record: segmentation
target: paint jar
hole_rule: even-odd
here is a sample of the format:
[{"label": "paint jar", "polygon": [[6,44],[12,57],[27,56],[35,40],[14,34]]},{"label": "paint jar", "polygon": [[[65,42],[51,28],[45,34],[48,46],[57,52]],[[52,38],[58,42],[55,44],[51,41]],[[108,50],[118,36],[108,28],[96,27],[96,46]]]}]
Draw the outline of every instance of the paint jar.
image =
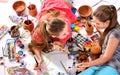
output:
[{"label": "paint jar", "polygon": [[33,16],[34,18],[37,14],[37,9],[35,4],[30,4],[28,7],[29,15]]},{"label": "paint jar", "polygon": [[85,29],[88,35],[92,35],[94,31],[94,29],[93,25],[89,22],[88,21],[85,25]]},{"label": "paint jar", "polygon": [[19,38],[20,34],[19,27],[14,25],[14,27],[13,25],[10,29],[10,34],[12,38]]},{"label": "paint jar", "polygon": [[32,21],[30,20],[25,20],[24,23],[23,27],[25,30],[29,30],[31,33],[34,28],[34,25]]}]

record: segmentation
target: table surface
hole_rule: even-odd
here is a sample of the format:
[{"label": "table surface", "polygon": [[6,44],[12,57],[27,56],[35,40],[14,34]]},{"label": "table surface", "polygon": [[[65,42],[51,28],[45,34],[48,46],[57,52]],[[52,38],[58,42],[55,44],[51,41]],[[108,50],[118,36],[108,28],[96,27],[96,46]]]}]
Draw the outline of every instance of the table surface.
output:
[{"label": "table surface", "polygon": [[[72,66],[73,62],[72,64],[73,60],[72,59],[68,59],[68,55],[64,52],[58,51],[54,51],[46,54],[44,52],[42,55],[46,64],[48,64],[45,66],[49,67],[49,71],[50,75],[55,75],[59,72],[64,73],[64,75],[67,75],[65,70],[61,64],[61,61],[65,67],[68,68],[70,66]],[[14,25],[17,25],[11,21],[8,16],[13,15],[17,16],[15,12],[12,8],[12,4],[17,0],[8,0],[8,3],[7,0],[5,1],[7,2],[0,2],[0,10],[1,8],[0,15],[0,28],[3,25],[7,25],[9,28]],[[101,1],[103,2],[101,2],[95,6],[93,8],[93,10],[97,8],[99,5],[106,4],[114,4],[118,10],[119,7],[120,7],[120,0],[97,0],[99,1],[93,0],[92,1],[86,0],[79,0],[79,3],[78,0],[73,0],[73,6],[77,8],[81,5],[86,4],[90,4],[88,5],[92,6],[96,4],[97,2]],[[27,45],[29,42],[30,38],[26,37],[24,40],[24,38],[20,40],[24,43],[25,47],[23,50],[25,52],[26,56],[25,58],[20,61],[24,61],[26,64],[26,68],[27,68],[34,74],[32,75],[37,75],[37,73],[40,73],[38,74],[40,75],[40,74],[41,73],[34,70],[33,69],[35,63],[36,63],[32,55],[29,54],[27,50]],[[8,75],[8,73],[6,71],[8,67],[13,66],[20,65],[20,63],[16,63],[16,61],[12,62],[9,61],[7,57],[4,57],[4,60],[0,60],[0,62],[4,61],[5,63],[5,65],[0,65],[0,71],[1,75]],[[1,39],[0,40],[0,56],[3,56],[3,48],[5,48],[6,43],[7,39],[11,39],[10,35],[8,33]],[[41,3],[42,2],[39,2],[43,0],[26,0],[25,1],[27,6],[31,3],[32,3],[36,4],[38,12],[39,14]],[[34,24],[36,21],[36,17],[33,17],[29,16],[29,18],[33,20]],[[120,12],[118,11],[118,20],[120,23],[120,16],[119,18]],[[21,33],[24,32],[23,28],[20,29]],[[27,7],[26,9],[26,14],[28,14]],[[16,49],[21,49],[17,47]],[[78,15],[77,12],[76,15]]]}]

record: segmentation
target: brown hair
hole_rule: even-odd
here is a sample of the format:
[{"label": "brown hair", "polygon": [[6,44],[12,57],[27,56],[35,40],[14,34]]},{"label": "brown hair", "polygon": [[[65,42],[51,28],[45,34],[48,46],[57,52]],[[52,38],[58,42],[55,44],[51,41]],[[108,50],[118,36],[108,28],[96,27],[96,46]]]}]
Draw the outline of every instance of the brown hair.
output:
[{"label": "brown hair", "polygon": [[[61,31],[62,31],[65,26],[65,23],[63,19],[59,18],[60,14],[58,14],[58,12],[53,11],[54,12],[52,13],[57,13],[55,14],[53,16],[53,14],[51,15],[52,17],[45,20],[39,21],[37,27],[38,29],[39,27],[40,31],[41,34],[37,36],[41,37],[42,41],[41,43],[38,43],[33,40],[32,39],[31,44],[30,42],[28,46],[29,48],[34,54],[34,50],[33,52],[32,47],[35,47],[43,51],[44,52],[50,52],[51,50],[52,45],[51,44],[52,40],[51,39],[51,35],[53,35],[58,36]],[[51,11],[46,11],[48,12],[46,13],[53,12]]]},{"label": "brown hair", "polygon": [[101,46],[102,46],[105,36],[107,35],[109,31],[116,27],[118,25],[117,16],[117,12],[115,6],[111,5],[101,5],[101,6],[97,8],[93,14],[93,16],[97,17],[99,20],[99,21],[104,22],[106,22],[108,19],[110,21],[109,25],[105,30],[103,33],[103,35],[101,35],[99,42]]}]

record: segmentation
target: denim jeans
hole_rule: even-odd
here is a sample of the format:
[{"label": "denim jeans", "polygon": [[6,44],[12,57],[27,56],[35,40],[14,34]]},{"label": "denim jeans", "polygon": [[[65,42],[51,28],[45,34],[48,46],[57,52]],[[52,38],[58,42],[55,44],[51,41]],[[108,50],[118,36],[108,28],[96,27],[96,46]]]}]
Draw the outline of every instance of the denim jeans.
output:
[{"label": "denim jeans", "polygon": [[94,67],[89,67],[89,68],[83,71],[76,75],[119,75],[116,69],[110,66],[92,66]]}]

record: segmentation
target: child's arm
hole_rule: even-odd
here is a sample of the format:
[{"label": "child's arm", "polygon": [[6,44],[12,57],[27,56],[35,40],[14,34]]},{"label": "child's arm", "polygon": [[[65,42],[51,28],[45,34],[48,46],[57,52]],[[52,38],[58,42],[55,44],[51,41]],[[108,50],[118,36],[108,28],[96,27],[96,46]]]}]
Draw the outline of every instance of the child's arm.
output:
[{"label": "child's arm", "polygon": [[36,70],[40,70],[42,61],[43,61],[41,56],[41,52],[40,49],[33,47],[33,50],[37,58],[37,60],[38,64],[37,62],[34,68]]},{"label": "child's arm", "polygon": [[64,48],[66,43],[63,43],[58,41],[54,41],[54,44],[59,46],[63,48]]}]

